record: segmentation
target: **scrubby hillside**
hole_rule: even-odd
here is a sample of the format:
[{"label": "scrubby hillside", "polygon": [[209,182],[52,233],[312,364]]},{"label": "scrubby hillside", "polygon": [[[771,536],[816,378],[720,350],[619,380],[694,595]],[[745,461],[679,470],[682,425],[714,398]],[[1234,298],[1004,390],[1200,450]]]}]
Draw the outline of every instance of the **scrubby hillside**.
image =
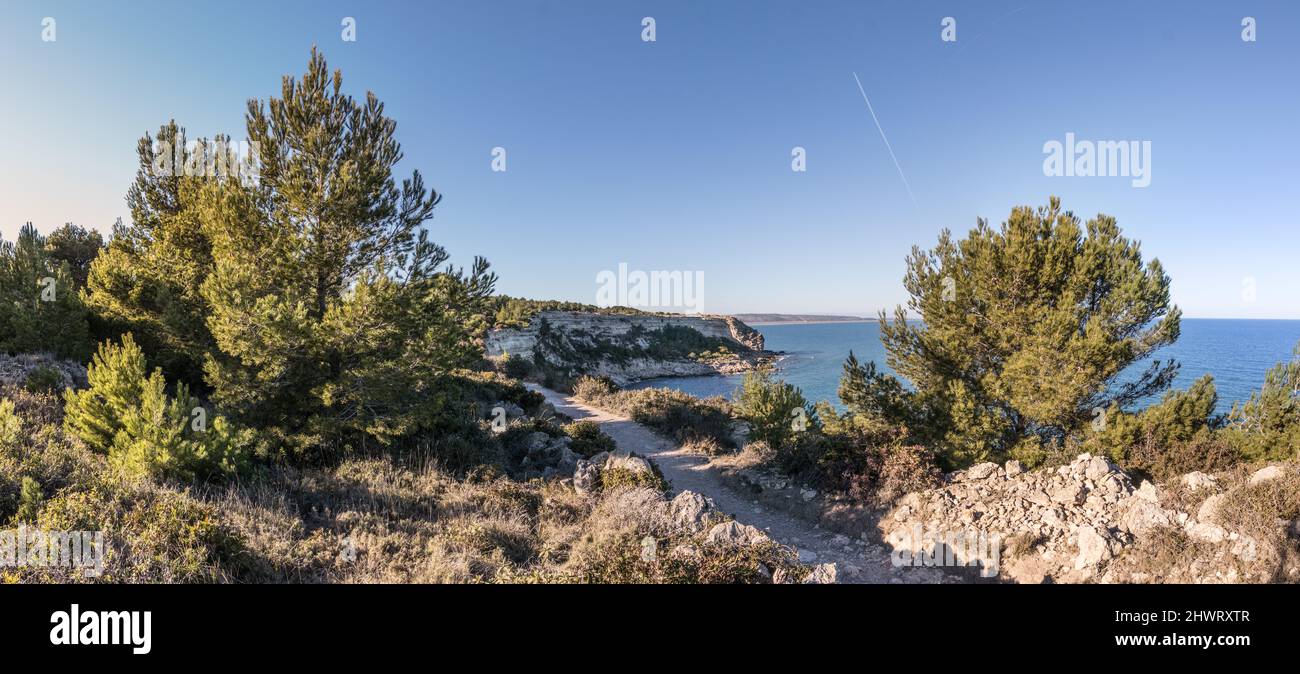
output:
[{"label": "scrubby hillside", "polygon": [[[488,443],[477,466],[459,471],[438,463],[436,456],[357,456],[326,467],[264,466],[228,483],[190,484],[129,474],[63,430],[63,403],[54,395],[5,386],[0,391],[0,519],[26,531],[103,531],[108,546],[101,575],[88,575],[78,568],[27,565],[4,569],[0,579],[7,582],[660,582],[684,583],[801,581],[811,574],[792,552],[713,509],[709,500],[687,491],[669,499],[664,481],[647,461],[615,449],[610,439],[591,426],[550,417],[537,403]],[[580,478],[541,479],[537,467],[562,467]]]}]

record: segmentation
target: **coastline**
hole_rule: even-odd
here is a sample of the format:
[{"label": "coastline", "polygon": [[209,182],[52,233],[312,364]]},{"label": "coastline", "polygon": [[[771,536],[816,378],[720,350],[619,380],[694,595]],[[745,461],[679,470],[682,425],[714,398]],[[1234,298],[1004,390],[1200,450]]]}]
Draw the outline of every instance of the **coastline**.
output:
[{"label": "coastline", "polygon": [[779,321],[757,322],[746,322],[746,324],[752,327],[757,326],[796,325],[827,324],[847,324],[874,323],[878,322],[878,319],[864,318],[860,320],[823,320],[801,321]]}]

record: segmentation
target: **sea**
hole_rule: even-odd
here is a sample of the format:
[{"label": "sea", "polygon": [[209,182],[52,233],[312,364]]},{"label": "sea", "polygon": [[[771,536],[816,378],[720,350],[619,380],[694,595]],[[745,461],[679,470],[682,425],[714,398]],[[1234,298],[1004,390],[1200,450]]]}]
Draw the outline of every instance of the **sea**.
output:
[{"label": "sea", "polygon": [[[1152,358],[1163,360],[1173,358],[1182,364],[1173,387],[1185,388],[1205,373],[1213,374],[1219,398],[1218,411],[1227,413],[1235,402],[1247,400],[1262,384],[1266,371],[1277,363],[1291,360],[1293,349],[1300,339],[1300,320],[1188,319],[1181,320],[1181,336],[1175,343],[1156,352]],[[844,362],[851,350],[860,361],[873,361],[884,371],[889,371],[877,321],[834,323],[797,323],[758,325],[752,326],[763,334],[767,349],[784,353],[776,366],[778,377],[800,388],[809,401],[827,400],[840,407],[836,393]],[[702,397],[721,395],[731,399],[743,375],[652,379],[633,384],[629,388],[668,387]],[[1143,361],[1130,367],[1120,378],[1136,376],[1150,361]],[[1159,395],[1138,403],[1138,408],[1158,401]]]}]

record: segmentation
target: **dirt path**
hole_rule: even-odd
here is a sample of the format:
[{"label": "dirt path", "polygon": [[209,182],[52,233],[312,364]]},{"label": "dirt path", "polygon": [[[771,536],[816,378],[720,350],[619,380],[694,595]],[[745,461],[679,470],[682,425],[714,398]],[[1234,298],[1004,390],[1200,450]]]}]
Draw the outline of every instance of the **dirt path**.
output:
[{"label": "dirt path", "polygon": [[906,573],[911,570],[892,567],[889,553],[881,544],[832,535],[803,520],[761,505],[726,486],[706,457],[684,451],[678,444],[659,435],[649,428],[619,415],[583,404],[569,396],[529,383],[530,388],[542,394],[557,411],[574,419],[593,421],[623,449],[648,457],[656,463],[671,484],[674,493],[689,490],[711,498],[719,509],[731,515],[742,523],[757,527],[779,542],[797,549],[805,563],[833,563],[837,565],[839,582],[875,583],[933,582],[938,579],[929,574]]}]

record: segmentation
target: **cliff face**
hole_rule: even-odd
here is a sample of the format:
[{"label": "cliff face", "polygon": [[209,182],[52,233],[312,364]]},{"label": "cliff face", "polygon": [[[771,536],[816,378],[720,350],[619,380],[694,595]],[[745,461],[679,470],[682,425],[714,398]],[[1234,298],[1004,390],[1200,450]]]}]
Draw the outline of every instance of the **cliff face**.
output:
[{"label": "cliff face", "polygon": [[486,341],[486,356],[495,358],[507,354],[531,355],[538,342],[540,326],[544,323],[555,332],[571,335],[586,335],[595,340],[609,341],[622,338],[634,331],[649,332],[659,330],[667,326],[692,328],[704,336],[727,340],[737,345],[737,350],[763,351],[764,345],[763,335],[731,316],[666,316],[652,315],[640,316],[557,311],[545,311],[537,314],[525,329],[510,328],[490,331]]},{"label": "cliff face", "polygon": [[773,360],[774,355],[764,351],[763,335],[739,320],[725,316],[679,316],[607,314],[567,311],[543,311],[534,316],[526,328],[507,328],[490,331],[484,348],[489,359],[509,355],[536,362],[541,359],[547,367],[557,369],[571,376],[587,374],[608,377],[620,385],[646,379],[675,376],[694,376],[742,372]]}]

